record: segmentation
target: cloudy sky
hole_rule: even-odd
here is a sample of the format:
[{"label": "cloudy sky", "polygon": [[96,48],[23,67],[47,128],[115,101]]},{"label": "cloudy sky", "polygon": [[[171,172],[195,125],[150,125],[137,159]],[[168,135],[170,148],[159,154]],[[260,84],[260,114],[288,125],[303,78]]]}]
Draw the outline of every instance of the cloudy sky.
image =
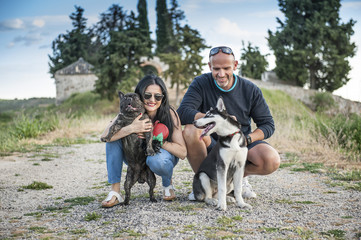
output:
[{"label": "cloudy sky", "polygon": [[[48,55],[52,54],[51,43],[58,35],[72,29],[71,21],[68,16],[75,11],[74,5],[80,6],[85,9],[84,15],[88,20],[86,24],[90,27],[98,21],[100,13],[104,12],[113,4],[118,4],[128,11],[136,11],[137,0],[114,1],[104,0],[64,0],[60,1],[50,0],[0,0],[0,99],[21,99],[35,97],[56,97],[55,84],[49,73],[48,61]],[[279,11],[278,0],[178,0],[180,7],[185,13],[187,23],[192,27],[198,29],[209,46],[228,45],[234,50],[236,58],[239,59],[242,46],[242,41],[251,42],[253,46],[258,46],[262,54],[271,54],[268,58],[270,64],[269,70],[275,66],[272,54],[268,47],[266,38],[268,30],[275,31],[278,26],[276,22],[276,17],[283,18],[283,14]],[[361,0],[344,0],[340,12],[341,22],[348,22],[351,18],[357,21],[354,27],[355,33],[351,39],[358,47],[357,55],[350,61],[353,68],[350,74],[351,82],[334,93],[349,99],[361,101],[361,50]],[[155,32],[156,23],[155,4],[156,0],[148,0],[148,16],[151,27],[151,31]],[[209,49],[203,52],[205,63]],[[206,66],[204,72],[209,71]]]}]

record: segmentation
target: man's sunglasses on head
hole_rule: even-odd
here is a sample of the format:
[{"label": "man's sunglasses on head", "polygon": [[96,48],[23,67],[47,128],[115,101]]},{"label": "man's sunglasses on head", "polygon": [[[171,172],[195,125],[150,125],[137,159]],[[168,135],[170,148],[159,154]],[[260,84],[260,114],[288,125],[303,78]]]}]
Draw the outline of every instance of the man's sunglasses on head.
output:
[{"label": "man's sunglasses on head", "polygon": [[224,53],[227,54],[232,54],[234,56],[233,52],[231,48],[224,46],[220,46],[222,47],[215,47],[210,50],[209,57],[216,55],[220,50]]}]

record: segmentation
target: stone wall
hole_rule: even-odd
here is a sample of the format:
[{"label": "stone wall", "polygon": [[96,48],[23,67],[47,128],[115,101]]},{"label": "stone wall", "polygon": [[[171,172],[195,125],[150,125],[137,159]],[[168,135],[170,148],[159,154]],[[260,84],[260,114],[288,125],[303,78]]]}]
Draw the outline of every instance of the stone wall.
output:
[{"label": "stone wall", "polygon": [[56,91],[56,104],[58,105],[69,97],[74,93],[79,93],[94,90],[94,86],[95,82],[98,78],[93,74],[85,74],[69,75],[57,74],[55,75]]},{"label": "stone wall", "polygon": [[[283,91],[294,98],[301,101],[312,109],[315,109],[315,105],[312,100],[312,97],[319,91],[314,90],[310,90],[295,86],[287,85],[278,83],[266,82],[258,80],[248,79],[261,88],[270,89],[275,89]],[[335,113],[335,112],[344,114],[355,113],[361,116],[361,102],[359,102],[348,100],[336,95],[332,95],[333,99],[334,99],[337,106],[335,110],[330,112]]]}]

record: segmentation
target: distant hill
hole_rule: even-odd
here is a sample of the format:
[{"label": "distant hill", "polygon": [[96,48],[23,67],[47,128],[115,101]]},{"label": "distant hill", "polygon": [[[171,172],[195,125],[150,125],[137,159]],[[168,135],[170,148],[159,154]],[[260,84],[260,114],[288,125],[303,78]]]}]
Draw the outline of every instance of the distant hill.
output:
[{"label": "distant hill", "polygon": [[23,100],[18,99],[12,100],[8,100],[0,99],[0,113],[13,110],[19,110],[23,108],[28,108],[41,106],[45,106],[53,104],[55,104],[55,98],[31,98],[29,99],[21,99]]}]

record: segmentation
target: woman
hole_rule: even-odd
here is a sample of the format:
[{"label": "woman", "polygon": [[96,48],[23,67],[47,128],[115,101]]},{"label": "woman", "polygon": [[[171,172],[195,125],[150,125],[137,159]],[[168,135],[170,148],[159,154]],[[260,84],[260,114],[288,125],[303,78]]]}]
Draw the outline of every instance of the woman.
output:
[{"label": "woman", "polygon": [[[187,154],[185,143],[182,134],[181,124],[177,113],[169,104],[168,93],[165,84],[159,77],[152,75],[147,75],[139,82],[135,90],[143,102],[146,111],[153,123],[146,120],[140,120],[141,116],[137,117],[130,125],[124,127],[117,132],[106,145],[106,157],[108,176],[108,182],[111,183],[111,191],[108,196],[102,203],[102,207],[112,207],[123,201],[120,195],[120,185],[123,162],[126,161],[123,154],[121,138],[136,132],[140,138],[146,132],[152,131],[153,125],[157,120],[167,126],[169,131],[169,135],[164,141],[159,153],[154,156],[147,156],[146,163],[154,173],[162,177],[163,195],[163,200],[171,200],[175,199],[175,194],[172,182],[173,169],[178,162],[179,158],[184,159]],[[105,136],[112,122],[111,122],[101,136]]]}]

